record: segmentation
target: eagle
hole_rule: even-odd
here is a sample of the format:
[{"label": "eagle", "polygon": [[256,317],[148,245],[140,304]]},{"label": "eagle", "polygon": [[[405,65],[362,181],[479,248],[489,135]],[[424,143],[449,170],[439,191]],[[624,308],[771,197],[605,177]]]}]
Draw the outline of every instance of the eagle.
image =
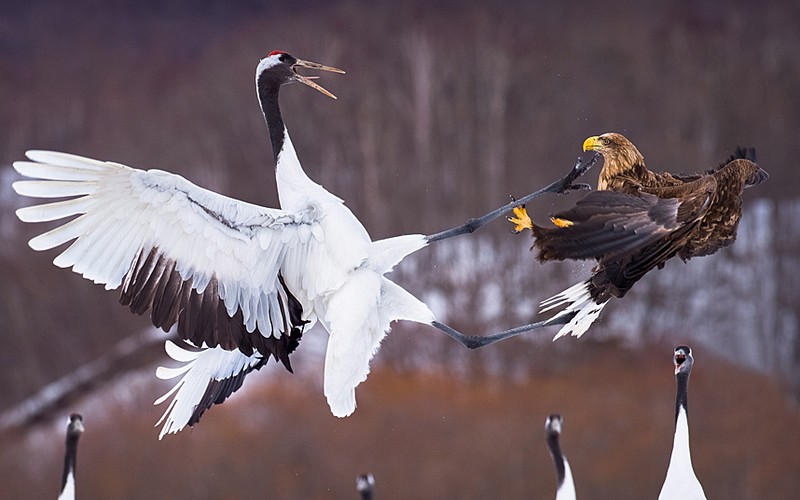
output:
[{"label": "eagle", "polygon": [[540,262],[569,259],[596,259],[597,263],[589,278],[540,303],[540,313],[563,307],[549,322],[567,321],[553,340],[569,334],[580,337],[599,316],[603,308],[612,297],[622,298],[634,284],[652,269],[663,267],[668,260],[676,256],[684,260],[712,254],[734,242],[742,210],[742,190],[767,180],[768,174],[758,166],[754,148],[739,148],[715,169],[692,175],[652,172],[646,167],[643,155],[623,134],[611,132],[585,139],[583,150],[600,152],[604,161],[598,180],[597,188],[578,201],[574,207],[550,217],[555,227],[542,227],[533,223],[523,206],[514,209],[515,217],[509,217],[517,232],[527,228],[532,230],[537,257]]}]

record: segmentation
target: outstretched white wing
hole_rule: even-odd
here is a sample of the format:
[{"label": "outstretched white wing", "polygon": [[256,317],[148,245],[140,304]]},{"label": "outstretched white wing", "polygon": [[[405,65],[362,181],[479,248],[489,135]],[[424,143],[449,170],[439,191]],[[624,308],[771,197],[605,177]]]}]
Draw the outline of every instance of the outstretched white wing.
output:
[{"label": "outstretched white wing", "polygon": [[[155,325],[167,329],[179,321],[179,333],[196,344],[221,345],[229,349],[246,347],[237,342],[237,332],[220,331],[229,326],[219,314],[223,308],[229,318],[238,315],[248,334],[259,330],[264,337],[281,336],[289,322],[288,297],[280,285],[279,272],[286,255],[321,238],[314,210],[291,214],[246,203],[197,187],[180,176],[157,170],[141,171],[123,165],[54,152],[31,151],[26,154],[34,162],[15,162],[14,168],[23,175],[40,179],[14,182],[14,188],[20,195],[44,198],[70,198],[62,201],[18,209],[17,216],[25,222],[42,222],[80,215],[74,219],[31,240],[29,245],[36,250],[48,250],[74,239],[74,243],[54,259],[58,267],[69,267],[86,278],[113,290],[123,284],[122,299],[140,314],[152,307],[151,316]],[[190,325],[197,320],[205,325]]]},{"label": "outstretched white wing", "polygon": [[120,301],[139,315],[149,310],[153,324],[166,330],[178,323],[178,335],[198,346],[240,351],[248,368],[256,365],[253,357],[266,360],[271,354],[290,368],[288,356],[296,346],[306,319],[314,319],[312,311],[304,311],[280,274],[287,257],[322,255],[322,234],[314,207],[294,214],[242,202],[200,188],[180,176],[157,170],[144,171],[117,164],[57,152],[29,151],[26,155],[31,161],[15,162],[14,167],[22,175],[36,179],[14,182],[13,189],[24,196],[62,200],[17,210],[18,217],[25,222],[45,222],[76,216],[71,220],[29,241],[33,250],[47,250],[75,240],[53,260],[58,267],[67,267],[108,289],[122,288]]}]

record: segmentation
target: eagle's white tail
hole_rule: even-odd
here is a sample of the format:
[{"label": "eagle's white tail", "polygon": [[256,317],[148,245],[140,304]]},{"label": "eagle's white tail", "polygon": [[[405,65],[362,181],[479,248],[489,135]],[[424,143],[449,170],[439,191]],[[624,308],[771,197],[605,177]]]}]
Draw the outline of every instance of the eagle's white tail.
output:
[{"label": "eagle's white tail", "polygon": [[597,304],[591,296],[589,287],[592,281],[588,280],[576,284],[560,293],[541,302],[539,312],[543,313],[562,306],[567,306],[548,321],[559,319],[574,314],[573,318],[559,330],[555,336],[554,341],[570,333],[574,336],[581,337],[599,316],[607,300]]}]

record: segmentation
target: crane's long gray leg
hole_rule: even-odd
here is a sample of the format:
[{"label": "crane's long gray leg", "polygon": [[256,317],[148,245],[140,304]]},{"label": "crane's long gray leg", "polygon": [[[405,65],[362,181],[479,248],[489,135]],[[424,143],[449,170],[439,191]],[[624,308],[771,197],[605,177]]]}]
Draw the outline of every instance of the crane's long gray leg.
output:
[{"label": "crane's long gray leg", "polygon": [[566,176],[535,192],[513,201],[481,217],[469,219],[465,224],[427,236],[427,241],[431,243],[452,237],[473,232],[495,219],[511,211],[516,207],[523,205],[546,193],[563,193],[575,189],[591,189],[587,184],[572,184],[575,180],[587,171],[602,158],[601,153],[592,152],[585,158],[581,155],[572,169]]},{"label": "crane's long gray leg", "polygon": [[471,350],[477,349],[501,340],[546,327],[554,325],[567,324],[572,318],[572,314],[565,317],[559,317],[526,325],[520,326],[491,335],[483,336],[473,336],[465,335],[451,327],[438,321],[433,321],[432,325],[463,345],[467,348]]}]

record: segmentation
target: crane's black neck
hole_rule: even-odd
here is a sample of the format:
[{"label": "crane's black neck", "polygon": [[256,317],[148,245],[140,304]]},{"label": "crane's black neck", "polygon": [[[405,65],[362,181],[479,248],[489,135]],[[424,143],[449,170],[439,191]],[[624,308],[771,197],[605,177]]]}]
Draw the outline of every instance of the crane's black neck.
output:
[{"label": "crane's black neck", "polygon": [[264,72],[259,78],[257,82],[257,91],[263,114],[267,123],[275,161],[277,165],[277,159],[284,146],[285,136],[285,126],[281,114],[279,103],[279,92],[281,84],[279,81],[269,76],[268,72]]},{"label": "crane's black neck", "polygon": [[71,473],[74,479],[75,474],[77,453],[77,448],[78,440],[80,435],[77,433],[68,432],[66,440],[66,449],[64,463],[64,468],[62,476],[61,491],[63,491],[68,478]]},{"label": "crane's black neck", "polygon": [[373,496],[371,488],[366,488],[362,490],[361,491],[361,496],[362,500],[372,500]]},{"label": "crane's black neck", "polygon": [[677,387],[676,405],[675,416],[676,424],[681,407],[688,413],[688,389],[689,373],[681,371],[676,375]]},{"label": "crane's black neck", "polygon": [[557,475],[557,487],[560,488],[564,481],[565,477],[565,471],[564,458],[561,451],[559,441],[559,434],[552,432],[547,432],[547,443],[555,464]]}]

